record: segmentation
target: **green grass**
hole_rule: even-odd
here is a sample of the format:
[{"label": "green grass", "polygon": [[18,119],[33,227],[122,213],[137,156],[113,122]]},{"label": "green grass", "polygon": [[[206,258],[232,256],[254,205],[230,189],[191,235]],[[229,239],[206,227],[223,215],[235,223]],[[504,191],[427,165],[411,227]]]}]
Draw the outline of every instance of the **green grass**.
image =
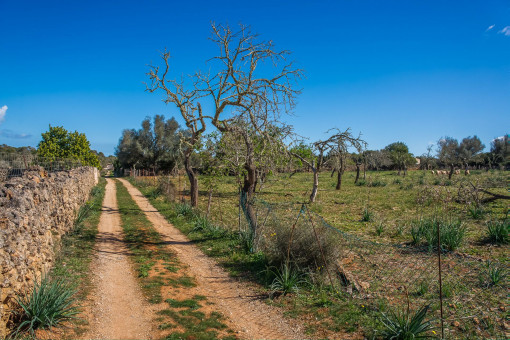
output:
[{"label": "green grass", "polygon": [[[489,183],[491,192],[505,194],[505,184],[510,177],[507,173],[481,173],[470,176],[454,176],[451,181],[420,171],[410,171],[405,178],[396,176],[394,172],[367,172],[367,181],[362,185],[354,185],[354,173],[347,172],[344,176],[341,191],[334,190],[336,178],[331,178],[329,173],[321,173],[319,177],[319,191],[316,202],[308,207],[311,211],[320,215],[330,225],[348,234],[351,240],[356,237],[364,241],[350,243],[354,252],[363,251],[361,256],[372,256],[372,251],[355,247],[374,242],[396,245],[412,260],[413,256],[428,258],[432,253],[424,251],[419,247],[409,247],[412,222],[431,216],[445,217],[441,245],[452,257],[445,256],[445,261],[451,262],[442,269],[455,280],[462,278],[463,282],[455,282],[446,286],[443,294],[459,298],[471,292],[477,296],[477,300],[452,312],[469,315],[472,305],[479,303],[496,306],[505,293],[497,285],[490,296],[478,290],[480,286],[476,271],[468,277],[453,264],[457,254],[508,263],[508,246],[504,243],[487,251],[486,216],[501,220],[506,216],[507,208],[504,201],[496,201],[483,205],[484,216],[479,219],[470,218],[466,213],[468,206],[457,202],[454,198],[459,186],[467,180]],[[264,286],[268,293],[274,276],[264,274],[268,261],[265,254],[250,252],[251,246],[243,242],[244,237],[239,237],[237,184],[234,177],[224,177],[216,181],[217,188],[213,195],[209,224],[224,227],[225,232],[214,236],[203,228],[194,229],[193,216],[206,209],[207,195],[202,191],[199,197],[199,208],[192,213],[182,213],[185,209],[161,197],[149,195],[152,189],[140,179],[134,184],[141,184],[141,191],[150,198],[152,204],[170,221],[182,231],[208,255],[217,259],[233,276],[257,282]],[[362,303],[345,295],[344,288],[327,285],[325,289],[317,289],[320,281],[312,281],[311,288],[301,288],[300,293],[276,297],[270,303],[285,307],[287,315],[304,319],[307,330],[328,338],[328,331],[362,332],[367,337],[384,328],[378,316],[385,299]],[[257,199],[276,204],[296,204],[306,201],[312,184],[312,173],[298,173],[289,179],[288,173],[269,177],[264,186],[264,190],[256,195]],[[409,277],[415,277],[409,291],[415,300],[437,299],[436,285],[429,277],[423,278],[413,272],[409,272]],[[432,250],[437,242],[433,233],[421,233],[414,242]],[[391,271],[384,272],[384,268],[370,288],[375,290],[384,287],[385,281],[391,281]],[[435,277],[434,267],[424,265],[428,261],[418,264],[417,268]],[[360,215],[368,205],[371,216],[363,221]],[[293,225],[293,220],[278,215],[282,223]],[[393,290],[391,298],[404,296],[401,291]],[[364,276],[364,268],[359,268],[354,274]],[[264,209],[258,209],[259,219],[264,217]],[[436,314],[438,308],[435,303],[430,309]],[[460,331],[472,335],[475,329]],[[384,228],[378,225],[376,221],[384,221]],[[308,315],[318,315],[313,320]],[[178,185],[178,179],[174,178],[174,184]],[[294,220],[299,208],[295,208]],[[416,264],[410,262],[411,269]],[[395,255],[397,261],[403,260]]]}]

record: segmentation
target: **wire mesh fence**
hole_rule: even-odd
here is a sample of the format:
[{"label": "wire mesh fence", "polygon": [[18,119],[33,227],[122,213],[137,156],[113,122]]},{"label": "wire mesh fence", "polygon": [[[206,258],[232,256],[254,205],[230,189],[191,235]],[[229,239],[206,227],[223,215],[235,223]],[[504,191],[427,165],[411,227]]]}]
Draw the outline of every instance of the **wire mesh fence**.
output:
[{"label": "wire mesh fence", "polygon": [[441,248],[417,246],[410,244],[384,244],[366,240],[340,230],[329,224],[318,214],[310,210],[307,204],[270,204],[261,200],[255,200],[252,206],[255,213],[255,222],[245,218],[240,219],[240,230],[250,230],[250,223],[256,225],[258,231],[254,241],[258,249],[272,256],[282,256],[295,265],[314,273],[315,277],[342,290],[353,298],[366,300],[383,309],[401,309],[409,304],[414,311],[423,306],[429,306],[429,314],[434,320],[438,335],[442,332],[445,338],[507,338],[509,317],[509,291],[506,279],[510,269],[506,263],[487,262],[472,256],[449,252]]},{"label": "wire mesh fence", "polygon": [[66,170],[70,170],[82,166],[82,164],[78,159],[60,158],[51,158],[41,157],[37,154],[13,153],[0,153],[0,182],[6,181],[9,178],[22,176],[26,171],[43,169],[44,171],[51,172]]}]

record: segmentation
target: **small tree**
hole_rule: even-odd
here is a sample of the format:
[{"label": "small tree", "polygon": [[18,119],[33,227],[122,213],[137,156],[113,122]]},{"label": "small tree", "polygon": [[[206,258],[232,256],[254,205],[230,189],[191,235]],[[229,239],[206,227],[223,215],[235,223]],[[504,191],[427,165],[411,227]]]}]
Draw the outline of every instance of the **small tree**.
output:
[{"label": "small tree", "polygon": [[457,140],[451,137],[444,137],[438,141],[438,159],[444,164],[450,167],[449,175],[449,179],[451,179],[453,175],[455,166],[461,162],[459,144]]},{"label": "small tree", "polygon": [[491,149],[488,157],[490,160],[490,167],[494,164],[498,164],[507,168],[510,164],[510,136],[507,134],[502,137],[496,138],[491,142]]},{"label": "small tree", "polygon": [[406,144],[402,142],[395,142],[385,147],[385,150],[387,150],[394,165],[398,170],[398,175],[400,175],[402,171],[404,176],[406,175],[408,166],[414,164],[416,161],[413,156],[410,152]]},{"label": "small tree", "polygon": [[78,160],[84,165],[94,166],[99,168],[100,166],[99,160],[96,154],[91,151],[89,142],[84,133],[74,132],[68,132],[67,130],[60,126],[55,127],[49,126],[49,131],[42,133],[42,140],[39,142],[37,152],[40,156],[54,160],[61,158],[70,158]]},{"label": "small tree", "polygon": [[459,146],[459,157],[465,167],[465,173],[467,176],[468,167],[470,162],[475,159],[475,158],[485,147],[477,136],[467,137],[463,139]]}]

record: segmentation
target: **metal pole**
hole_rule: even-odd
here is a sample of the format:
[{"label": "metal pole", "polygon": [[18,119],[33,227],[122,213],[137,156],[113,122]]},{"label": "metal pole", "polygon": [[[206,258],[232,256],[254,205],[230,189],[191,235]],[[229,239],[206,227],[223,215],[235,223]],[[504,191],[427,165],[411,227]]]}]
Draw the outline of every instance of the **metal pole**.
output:
[{"label": "metal pole", "polygon": [[443,306],[442,284],[442,278],[441,257],[441,249],[440,228],[440,224],[437,220],[436,222],[437,228],[437,247],[438,263],[439,285],[440,310],[441,324],[441,335],[442,333],[441,339],[444,339],[444,327]]}]

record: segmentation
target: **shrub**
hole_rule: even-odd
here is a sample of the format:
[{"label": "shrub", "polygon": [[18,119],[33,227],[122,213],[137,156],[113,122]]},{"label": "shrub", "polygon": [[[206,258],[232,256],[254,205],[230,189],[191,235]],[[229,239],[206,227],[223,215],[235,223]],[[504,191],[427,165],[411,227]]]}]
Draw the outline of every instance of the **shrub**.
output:
[{"label": "shrub", "polygon": [[175,185],[171,182],[170,177],[166,176],[162,176],[158,178],[158,187],[157,189],[160,195],[163,195],[167,201],[171,202],[175,200],[176,196],[176,189]]},{"label": "shrub", "polygon": [[359,186],[363,186],[367,185],[367,182],[365,180],[361,179],[360,180],[359,179],[357,183],[356,181],[356,185]]},{"label": "shrub", "polygon": [[[286,263],[291,263],[296,267],[305,270],[316,271],[318,267],[324,265],[324,261],[322,257],[321,248],[328,266],[333,264],[337,257],[338,251],[335,238],[330,230],[323,228],[316,228],[317,237],[312,229],[308,225],[303,228],[298,225],[295,229],[292,238],[292,242],[290,242],[292,231],[291,226],[279,226],[275,228],[274,236],[270,237],[265,240],[266,244],[264,246],[269,262],[273,265],[279,267]],[[290,246],[290,259],[287,258],[289,247],[289,242]]]},{"label": "shrub", "polygon": [[404,340],[408,340],[430,337],[426,335],[433,329],[432,320],[426,320],[426,316],[430,305],[426,305],[413,314],[408,309],[403,311],[390,311],[389,315],[382,313],[381,320],[385,328],[383,332],[383,338],[387,339]]},{"label": "shrub", "polygon": [[464,239],[466,231],[465,227],[463,227],[461,221],[454,221],[448,222],[439,220],[435,218],[425,218],[413,223],[411,230],[412,243],[417,245],[424,241],[430,250],[437,248],[437,227],[439,226],[441,242],[441,249],[451,251],[457,249],[462,243]]},{"label": "shrub", "polygon": [[383,187],[387,185],[387,183],[378,179],[374,181],[368,183],[367,186],[372,187]]},{"label": "shrub", "polygon": [[502,244],[506,244],[510,243],[510,220],[506,220],[498,221],[491,221],[493,220],[487,222],[487,230],[488,240],[493,243]]},{"label": "shrub", "polygon": [[52,327],[64,321],[71,319],[79,313],[79,307],[73,305],[76,290],[66,283],[64,278],[55,280],[51,280],[45,275],[40,283],[36,282],[30,293],[16,298],[16,301],[22,309],[21,316],[21,321],[16,331],[28,331],[33,334],[34,331],[39,328],[43,329]]}]

